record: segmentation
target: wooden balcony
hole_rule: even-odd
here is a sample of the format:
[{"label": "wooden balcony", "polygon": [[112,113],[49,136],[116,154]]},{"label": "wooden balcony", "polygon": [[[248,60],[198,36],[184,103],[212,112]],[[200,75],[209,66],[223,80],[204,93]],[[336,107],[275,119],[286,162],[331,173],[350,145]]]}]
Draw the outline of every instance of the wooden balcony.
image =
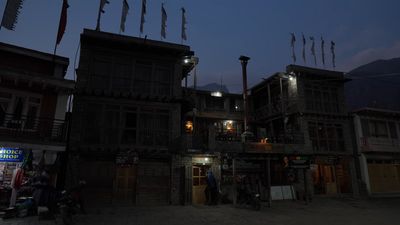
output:
[{"label": "wooden balcony", "polygon": [[60,120],[48,118],[32,117],[28,117],[23,115],[7,114],[0,114],[0,136],[1,140],[5,141],[34,142],[53,142],[62,143],[66,141],[67,128],[67,124],[64,120]]}]

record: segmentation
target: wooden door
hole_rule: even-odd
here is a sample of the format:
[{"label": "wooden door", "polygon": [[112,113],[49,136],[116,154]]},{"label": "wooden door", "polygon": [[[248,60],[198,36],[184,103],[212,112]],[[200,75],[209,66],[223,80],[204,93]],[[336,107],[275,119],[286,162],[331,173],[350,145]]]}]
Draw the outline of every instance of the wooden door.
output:
[{"label": "wooden door", "polygon": [[337,187],[336,178],[335,167],[332,165],[325,165],[323,166],[324,170],[323,175],[325,181],[326,189],[326,194],[336,194],[337,192]]},{"label": "wooden door", "polygon": [[207,170],[210,168],[207,166],[193,166],[192,169],[192,187],[193,185],[192,192],[192,203],[195,204],[205,204],[206,202],[205,190],[207,185],[206,178],[207,174]]},{"label": "wooden door", "polygon": [[135,203],[136,181],[136,166],[129,166],[125,167],[117,167],[116,169],[115,188],[114,197],[114,201],[120,203]]}]

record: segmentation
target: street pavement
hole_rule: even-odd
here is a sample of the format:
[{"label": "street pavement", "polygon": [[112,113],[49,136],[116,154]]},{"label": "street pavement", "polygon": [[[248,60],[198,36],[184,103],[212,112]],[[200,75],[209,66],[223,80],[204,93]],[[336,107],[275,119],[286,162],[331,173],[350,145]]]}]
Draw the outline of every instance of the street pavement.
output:
[{"label": "street pavement", "polygon": [[[230,205],[206,206],[168,206],[146,207],[89,207],[87,215],[76,215],[74,218],[76,225],[96,225],[126,225],[130,224],[141,225],[205,225],[203,224],[211,225],[215,224],[222,225],[226,224],[232,225],[247,224],[256,225],[260,224],[287,225],[310,225],[314,224],[331,225],[343,225],[347,224],[356,225],[387,225],[399,224],[400,218],[400,198],[392,199],[387,198],[383,199],[321,198],[315,198],[309,205],[299,201],[273,201],[271,208],[263,207],[260,212],[244,208],[237,208]],[[11,219],[0,221],[0,225],[33,225],[62,224],[59,219],[48,221],[38,221],[38,217],[30,217],[26,218]]]}]

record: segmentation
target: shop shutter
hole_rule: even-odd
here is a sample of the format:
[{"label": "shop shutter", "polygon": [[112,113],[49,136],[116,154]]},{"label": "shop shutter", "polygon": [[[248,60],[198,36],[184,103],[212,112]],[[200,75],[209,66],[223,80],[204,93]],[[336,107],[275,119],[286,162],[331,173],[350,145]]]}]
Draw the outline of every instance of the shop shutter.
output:
[{"label": "shop shutter", "polygon": [[137,205],[164,205],[169,204],[170,198],[170,167],[169,163],[165,162],[140,162],[138,167],[137,190],[136,197],[136,201]]}]

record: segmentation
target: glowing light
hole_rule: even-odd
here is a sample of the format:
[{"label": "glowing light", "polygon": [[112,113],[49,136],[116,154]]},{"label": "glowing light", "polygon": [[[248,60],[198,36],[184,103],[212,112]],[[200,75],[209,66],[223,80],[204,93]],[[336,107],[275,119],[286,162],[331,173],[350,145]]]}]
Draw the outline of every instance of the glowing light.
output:
[{"label": "glowing light", "polygon": [[218,91],[214,91],[216,92],[211,92],[211,96],[216,97],[222,97],[222,93]]},{"label": "glowing light", "polygon": [[193,131],[193,122],[191,121],[186,121],[185,126],[185,131],[188,133],[192,133]]},{"label": "glowing light", "polygon": [[208,159],[210,158],[206,157],[203,159],[207,162],[210,160]]}]

